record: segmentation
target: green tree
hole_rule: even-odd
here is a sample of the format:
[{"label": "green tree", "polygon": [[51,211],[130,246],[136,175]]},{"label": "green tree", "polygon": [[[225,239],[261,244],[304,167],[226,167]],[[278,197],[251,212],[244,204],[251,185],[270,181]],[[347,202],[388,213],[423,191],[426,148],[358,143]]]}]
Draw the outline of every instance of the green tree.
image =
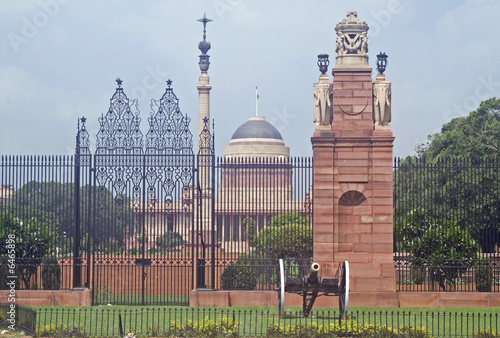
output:
[{"label": "green tree", "polygon": [[479,252],[479,246],[466,230],[463,230],[453,222],[447,221],[441,223],[441,224],[430,221],[425,223],[430,226],[423,229],[419,229],[421,236],[414,237],[409,244],[411,255],[410,262],[414,268],[427,268],[431,281],[437,282],[444,292],[446,285],[454,285],[459,277],[470,267],[473,266],[475,260]]},{"label": "green tree", "polygon": [[7,240],[9,235],[15,235],[15,251],[17,275],[24,284],[25,289],[30,289],[31,286],[30,281],[31,277],[37,272],[38,267],[42,262],[43,257],[53,256],[58,238],[57,232],[53,225],[41,222],[36,218],[22,220],[7,213],[2,213],[0,216],[0,257],[7,257],[10,248]]},{"label": "green tree", "polygon": [[[313,253],[313,234],[307,218],[292,212],[288,212],[273,217],[270,221],[268,226],[261,230],[256,235],[255,222],[252,218],[248,217],[244,220],[247,227],[247,240],[250,246],[254,248],[252,252],[239,255],[236,261],[226,268],[221,275],[222,285],[222,289],[232,289],[249,290],[254,289],[257,282],[266,284],[272,284],[276,283],[278,277],[276,269],[278,265],[278,258],[284,258],[290,263],[297,266],[303,266],[305,262],[309,263]],[[297,268],[295,272],[300,273]]]},{"label": "green tree", "polygon": [[406,216],[403,221],[399,223],[395,223],[394,230],[395,243],[397,252],[409,252],[411,244],[414,239],[422,236],[423,234],[434,226],[435,222],[429,215],[427,215],[425,210],[420,208],[416,208],[418,209],[411,210]]},{"label": "green tree", "polygon": [[278,258],[311,258],[313,253],[313,239],[312,228],[306,225],[300,224],[285,224],[285,225],[274,227],[267,227],[261,230],[256,236],[255,241],[257,250],[268,255],[269,257]]},{"label": "green tree", "polygon": [[286,212],[272,217],[268,225],[272,227],[279,227],[285,225],[293,224],[302,225],[307,225],[308,223],[308,218],[302,216],[302,215],[289,211],[291,212]]},{"label": "green tree", "polygon": [[443,125],[441,132],[428,136],[428,142],[417,147],[417,152],[419,156],[434,160],[441,158],[446,158],[460,156],[473,158],[490,157],[498,157],[500,154],[500,99],[492,98],[482,102],[477,110],[464,117],[458,117]]},{"label": "green tree", "polygon": [[[87,232],[91,233],[94,244],[101,247],[113,243],[119,247],[123,246],[124,239],[133,234],[134,222],[130,199],[124,195],[118,195],[114,196],[112,192],[104,187],[93,189],[89,184],[80,188],[80,235],[82,239]],[[75,235],[75,195],[73,183],[46,182],[31,181],[23,185],[13,196],[13,204],[9,209],[13,215],[23,218],[28,217],[35,217],[41,222],[49,223],[56,228],[61,237],[66,236],[68,244]],[[89,229],[89,215],[95,222],[94,227]],[[93,218],[90,212],[96,212]],[[81,250],[86,250],[84,245]],[[71,253],[71,248],[67,248]]]},{"label": "green tree", "polygon": [[243,221],[244,227],[245,225],[246,236],[247,242],[250,247],[255,247],[256,245],[255,238],[257,233],[257,229],[255,220],[251,217],[246,217]]},{"label": "green tree", "polygon": [[[114,196],[112,192],[104,187],[97,187],[95,195],[91,199],[91,205],[96,206],[94,227],[90,231],[94,235],[93,240],[95,245],[99,245],[100,250],[105,250],[104,247],[113,243],[119,247],[123,247],[125,239],[133,235],[136,225],[133,216],[133,211],[130,199],[125,195],[118,195]],[[83,196],[88,196],[86,192],[91,186],[85,186],[82,192]],[[86,212],[83,216],[83,224],[87,223]],[[89,202],[83,202],[85,206]]]},{"label": "green tree", "polygon": [[492,98],[481,103],[478,109],[472,112],[468,116],[456,118],[444,125],[439,133],[429,136],[428,142],[417,147],[417,157],[408,157],[400,162],[394,176],[395,238],[395,250],[401,250],[402,246],[399,229],[409,212],[417,208],[425,209],[426,216],[442,220],[453,220],[461,228],[468,231],[481,247],[483,252],[494,252],[500,243],[500,201],[499,194],[500,178],[498,168],[500,157],[500,99]]}]

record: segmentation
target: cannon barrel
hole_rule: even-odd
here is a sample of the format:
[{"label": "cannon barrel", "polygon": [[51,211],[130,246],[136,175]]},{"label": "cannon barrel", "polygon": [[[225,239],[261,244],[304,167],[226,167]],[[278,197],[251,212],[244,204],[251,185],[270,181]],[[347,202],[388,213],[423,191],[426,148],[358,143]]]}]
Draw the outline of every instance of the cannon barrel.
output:
[{"label": "cannon barrel", "polygon": [[307,277],[310,283],[317,283],[318,281],[318,273],[320,269],[320,264],[316,262],[314,262],[311,264],[310,271]]}]

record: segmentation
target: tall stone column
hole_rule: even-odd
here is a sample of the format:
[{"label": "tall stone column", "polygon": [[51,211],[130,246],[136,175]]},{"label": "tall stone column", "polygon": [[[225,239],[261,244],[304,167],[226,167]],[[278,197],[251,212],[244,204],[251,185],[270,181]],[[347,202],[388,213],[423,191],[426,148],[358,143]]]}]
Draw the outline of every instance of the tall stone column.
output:
[{"label": "tall stone column", "polygon": [[202,53],[199,57],[199,65],[201,72],[199,79],[199,83],[197,87],[199,96],[198,113],[198,153],[205,154],[209,153],[210,145],[207,146],[206,140],[201,135],[210,134],[210,123],[206,123],[210,121],[210,91],[212,87],[210,85],[210,79],[208,73],[210,63],[209,60],[210,56],[206,53],[210,50],[211,46],[210,42],[206,40],[206,23],[213,21],[207,18],[205,13],[203,18],[198,20],[203,23],[204,27],[203,34],[203,40],[199,42],[198,47]]},{"label": "tall stone column", "polygon": [[[207,71],[203,71],[199,77],[199,83],[197,87],[198,91],[198,100],[199,98],[198,107],[198,137],[204,133],[205,123],[206,121],[210,121],[210,91],[212,87],[210,85],[210,79]],[[199,137],[198,148],[199,152],[206,153],[207,151],[206,147],[203,142]],[[208,123],[208,128],[210,128],[210,123]]]},{"label": "tall stone column", "polygon": [[202,54],[199,57],[199,64],[201,72],[199,79],[199,83],[197,87],[199,96],[198,113],[198,182],[200,189],[198,192],[201,196],[201,202],[198,212],[202,214],[196,216],[200,221],[200,231],[197,235],[203,237],[203,241],[207,244],[212,243],[213,239],[212,226],[213,207],[212,202],[212,189],[211,185],[212,177],[211,163],[213,155],[213,147],[210,129],[210,79],[208,75],[209,65],[210,65],[208,52],[212,46],[206,39],[206,23],[213,21],[207,18],[205,13],[204,17],[198,21],[202,22],[204,26],[203,35],[203,40],[197,45]]},{"label": "tall stone column", "polygon": [[334,77],[331,89],[331,125],[326,128],[317,124],[312,140],[314,164],[314,259],[322,265],[322,276],[333,277],[339,264],[344,261],[348,261],[350,265],[350,289],[352,297],[351,305],[366,305],[379,306],[383,304],[397,306],[397,300],[395,292],[395,271],[393,261],[392,159],[393,135],[387,124],[384,128],[375,128],[373,97],[372,70],[368,63],[367,25],[364,20],[357,18],[357,12],[351,12],[337,24],[336,61],[332,73]]}]

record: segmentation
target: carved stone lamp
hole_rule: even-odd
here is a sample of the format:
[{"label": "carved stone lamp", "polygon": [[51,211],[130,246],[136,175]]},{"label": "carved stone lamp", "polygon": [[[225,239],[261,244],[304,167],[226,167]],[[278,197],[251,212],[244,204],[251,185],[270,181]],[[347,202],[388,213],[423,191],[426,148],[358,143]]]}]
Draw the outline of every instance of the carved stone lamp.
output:
[{"label": "carved stone lamp", "polygon": [[376,65],[377,63],[377,68],[378,72],[377,79],[385,79],[384,73],[386,69],[388,63],[387,59],[388,57],[389,56],[382,52],[377,55],[377,60]]},{"label": "carved stone lamp", "polygon": [[322,75],[327,73],[328,67],[330,63],[329,60],[329,55],[327,54],[319,54],[317,64]]}]

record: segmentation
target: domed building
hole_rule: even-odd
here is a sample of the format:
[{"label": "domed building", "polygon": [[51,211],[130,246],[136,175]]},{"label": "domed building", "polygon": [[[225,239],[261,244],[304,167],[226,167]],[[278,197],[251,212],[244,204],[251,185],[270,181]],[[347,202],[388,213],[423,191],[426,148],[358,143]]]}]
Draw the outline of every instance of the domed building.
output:
[{"label": "domed building", "polygon": [[285,144],[279,131],[262,116],[251,117],[235,130],[229,144],[224,150],[224,156],[218,164],[220,171],[220,176],[216,177],[218,190],[215,202],[215,218],[218,241],[226,252],[244,252],[248,250],[246,238],[246,227],[251,217],[258,231],[264,228],[274,216],[290,210],[303,210],[305,203],[292,200],[293,191],[292,184],[292,168],[290,162],[290,150]]},{"label": "domed building", "polygon": [[229,145],[224,148],[224,158],[231,158],[254,157],[288,159],[290,154],[289,147],[286,147],[282,137],[280,133],[271,123],[267,122],[265,118],[260,116],[250,117],[248,121],[242,124],[233,134]]}]

